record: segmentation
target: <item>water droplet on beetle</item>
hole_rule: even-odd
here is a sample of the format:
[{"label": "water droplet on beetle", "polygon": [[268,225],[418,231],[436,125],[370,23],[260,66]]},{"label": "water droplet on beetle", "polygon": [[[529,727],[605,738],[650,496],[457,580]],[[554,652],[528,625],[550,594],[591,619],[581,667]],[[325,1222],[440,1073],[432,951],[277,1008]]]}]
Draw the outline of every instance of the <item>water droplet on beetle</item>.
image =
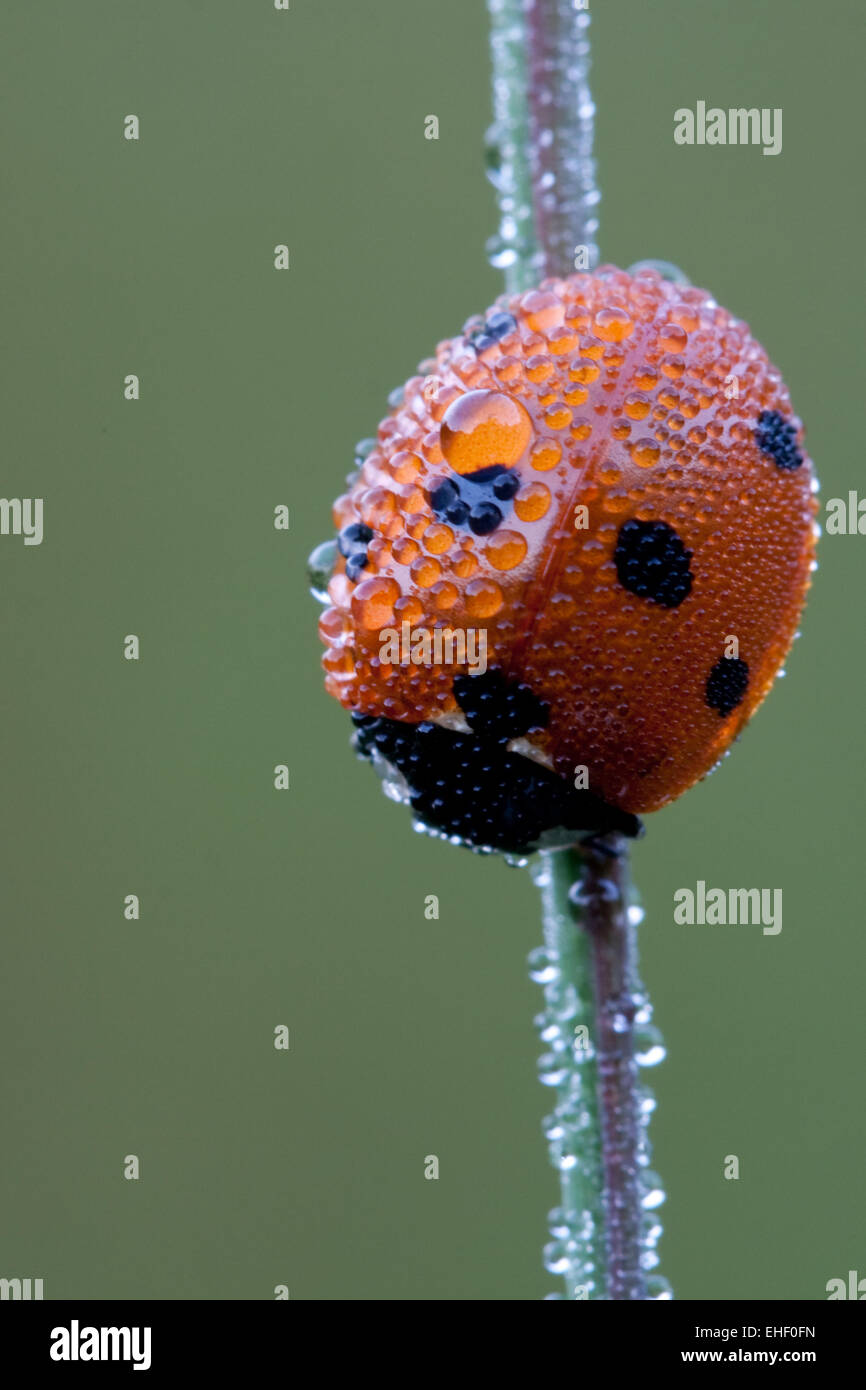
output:
[{"label": "water droplet on beetle", "polygon": [[681,269],[672,263],[657,259],[646,259],[637,262],[628,267],[627,274],[634,276],[638,275],[642,270],[654,270],[665,280],[688,287],[692,284],[689,279]]},{"label": "water droplet on beetle", "polygon": [[361,467],[376,446],[377,441],[373,438],[366,438],[359,441],[355,446],[353,453],[354,462],[357,468]]},{"label": "water droplet on beetle", "polygon": [[321,604],[328,605],[330,601],[327,591],[328,584],[332,576],[337,554],[337,540],[333,539],[324,542],[315,547],[307,560],[307,575],[313,597]]},{"label": "water droplet on beetle", "polygon": [[519,400],[500,391],[478,390],[457,397],[447,408],[440,427],[440,443],[445,459],[457,474],[468,475],[495,464],[508,468],[518,462],[533,439],[532,421],[526,409]]}]

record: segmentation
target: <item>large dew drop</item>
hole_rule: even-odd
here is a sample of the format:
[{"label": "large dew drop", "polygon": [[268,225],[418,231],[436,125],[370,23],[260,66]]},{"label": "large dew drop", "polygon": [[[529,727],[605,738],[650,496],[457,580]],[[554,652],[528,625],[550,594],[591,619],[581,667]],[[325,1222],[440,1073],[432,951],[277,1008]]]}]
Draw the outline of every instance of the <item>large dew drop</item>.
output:
[{"label": "large dew drop", "polygon": [[328,584],[332,576],[337,554],[337,541],[333,539],[319,544],[310,555],[307,562],[307,575],[312,595],[319,603],[326,605],[330,602],[327,590]]},{"label": "large dew drop", "polygon": [[532,422],[527,410],[518,400],[502,392],[487,390],[477,390],[461,395],[448,406],[440,428],[440,441],[444,457],[455,472],[462,475],[471,475],[494,465],[509,468],[519,461],[533,438]]},{"label": "large dew drop", "polygon": [[639,275],[641,271],[651,270],[657,272],[662,279],[690,288],[691,282],[684,272],[673,263],[657,259],[646,259],[637,262],[628,267],[627,274],[634,276]]}]

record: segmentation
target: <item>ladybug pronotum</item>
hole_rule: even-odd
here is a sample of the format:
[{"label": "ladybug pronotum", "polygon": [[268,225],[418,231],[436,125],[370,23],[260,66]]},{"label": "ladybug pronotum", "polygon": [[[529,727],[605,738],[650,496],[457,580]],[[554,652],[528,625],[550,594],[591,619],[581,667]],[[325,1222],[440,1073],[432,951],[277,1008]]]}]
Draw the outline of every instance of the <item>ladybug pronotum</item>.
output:
[{"label": "ladybug pronotum", "polygon": [[[321,623],[327,688],[354,715],[356,748],[389,774],[427,827],[477,847],[524,851],[573,831],[638,833],[637,814],[657,809],[682,793],[714,766],[764,698],[793,640],[813,565],[815,504],[812,471],[784,383],[748,330],[702,290],[669,282],[652,269],[631,275],[606,266],[506,298],[439,348],[397,396],[349,490],[334,506],[339,550]],[[467,663],[395,660],[382,635],[392,631],[461,632],[484,636],[487,669],[474,675]]]}]

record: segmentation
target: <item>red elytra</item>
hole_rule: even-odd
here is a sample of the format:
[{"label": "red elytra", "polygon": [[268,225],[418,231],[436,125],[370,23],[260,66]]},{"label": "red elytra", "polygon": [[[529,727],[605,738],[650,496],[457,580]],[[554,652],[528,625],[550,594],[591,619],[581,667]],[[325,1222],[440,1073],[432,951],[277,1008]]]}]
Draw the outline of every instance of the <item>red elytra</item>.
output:
[{"label": "red elytra", "polygon": [[768,692],[793,639],[809,583],[815,540],[812,470],[784,382],[748,329],[701,290],[671,283],[649,269],[633,275],[606,266],[505,298],[425,361],[385,420],[353,486],[333,507],[336,528],[359,527],[355,551],[339,558],[321,623],[327,688],[349,710],[399,721],[460,721],[452,681],[468,668],[446,663],[422,665],[382,659],[384,633],[470,629],[485,636],[487,666],[529,687],[550,708],[547,726],[528,735],[528,752],[566,778],[586,766],[591,789],[611,805],[635,813],[656,809],[680,794],[713,766]]}]

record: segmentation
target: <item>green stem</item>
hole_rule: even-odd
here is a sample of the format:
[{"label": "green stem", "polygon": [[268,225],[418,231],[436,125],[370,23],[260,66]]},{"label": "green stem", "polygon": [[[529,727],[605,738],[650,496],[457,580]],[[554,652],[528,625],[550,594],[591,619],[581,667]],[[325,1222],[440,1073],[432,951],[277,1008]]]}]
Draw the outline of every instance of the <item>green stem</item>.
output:
[{"label": "green stem", "polygon": [[650,1212],[662,1199],[657,1179],[649,1173],[646,1128],[653,1101],[639,1080],[638,1064],[652,1065],[664,1055],[657,1032],[650,1027],[650,1008],[637,976],[636,922],[640,914],[632,900],[626,841],[613,837],[586,841],[580,848],[539,854],[533,873],[541,892],[544,947],[530,958],[532,975],[545,989],[545,1009],[537,1022],[548,1049],[540,1063],[541,1080],[556,1089],[556,1104],[546,1126],[552,1161],[561,1176],[561,1206],[551,1217],[552,1244],[545,1251],[547,1269],[564,1277],[567,1298],[639,1300],[670,1294],[655,1278],[650,1292],[645,1272],[657,1262],[654,1249],[661,1230]]},{"label": "green stem", "polygon": [[566,276],[576,269],[592,269],[597,262],[598,198],[593,150],[594,107],[588,84],[589,59],[589,11],[576,9],[574,0],[487,0],[490,17],[494,121],[488,133],[490,178],[497,190],[501,225],[488,247],[492,263],[503,270],[508,294],[529,290],[546,276]]},{"label": "green stem", "polygon": [[539,279],[540,259],[536,237],[532,193],[532,164],[529,103],[529,58],[523,0],[488,0],[491,28],[491,49],[494,122],[488,133],[488,174],[497,190],[500,215],[500,232],[487,244],[492,264],[503,271],[507,293],[514,294],[530,289]]},{"label": "green stem", "polygon": [[544,946],[530,956],[531,975],[544,988],[545,1010],[537,1021],[548,1050],[540,1060],[541,1081],[556,1088],[556,1103],[545,1125],[553,1165],[560,1173],[561,1207],[551,1214],[550,1227],[554,1242],[545,1249],[545,1263],[550,1272],[563,1275],[567,1299],[603,1297],[606,1286],[602,1234],[604,1229],[603,1176],[597,1092],[597,1068],[591,1041],[594,1033],[592,949],[589,935],[578,928],[568,892],[583,872],[583,859],[575,849],[539,854],[533,864],[533,876],[541,895]]},{"label": "green stem", "polygon": [[[545,988],[545,1009],[538,1022],[547,1050],[541,1062],[541,1081],[555,1089],[556,1105],[546,1125],[552,1160],[560,1175],[562,1204],[551,1216],[552,1243],[544,1250],[547,1269],[564,1277],[567,1298],[622,1300],[671,1297],[666,1284],[646,1272],[656,1264],[655,1247],[661,1228],[650,1213],[663,1198],[658,1182],[647,1170],[646,1124],[655,1101],[638,1080],[638,1064],[651,1065],[665,1054],[659,1037],[650,1026],[651,1009],[636,976],[635,906],[631,904],[626,844],[621,839],[593,840],[577,848],[537,855],[533,873],[542,895],[544,946],[530,956],[532,976]],[[499,196],[500,229],[489,248],[492,263],[503,270],[508,294],[522,293],[547,276],[565,276],[575,269],[592,269],[597,262],[597,192],[592,148],[594,109],[587,80],[589,67],[588,12],[574,0],[490,0],[494,122],[488,137],[490,176]]]}]

